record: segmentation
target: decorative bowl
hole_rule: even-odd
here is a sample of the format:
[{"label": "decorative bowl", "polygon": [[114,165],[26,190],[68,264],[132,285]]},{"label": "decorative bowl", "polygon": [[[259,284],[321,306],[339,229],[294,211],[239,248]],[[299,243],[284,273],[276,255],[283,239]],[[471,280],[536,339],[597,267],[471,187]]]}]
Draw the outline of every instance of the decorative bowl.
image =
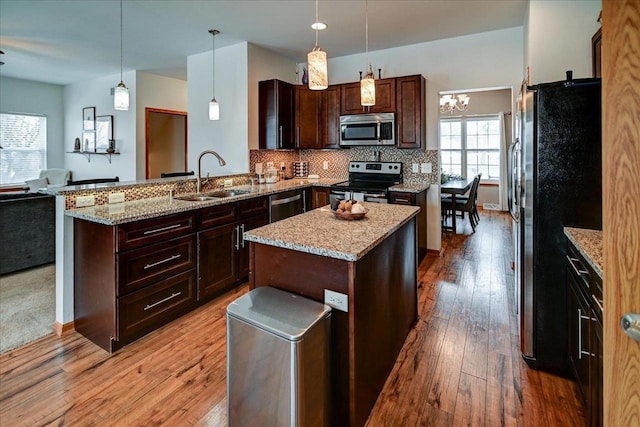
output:
[{"label": "decorative bowl", "polygon": [[369,210],[365,208],[365,211],[361,213],[352,213],[348,211],[343,212],[339,212],[334,210],[331,210],[335,217],[340,219],[347,220],[357,220],[361,219],[365,217]]}]

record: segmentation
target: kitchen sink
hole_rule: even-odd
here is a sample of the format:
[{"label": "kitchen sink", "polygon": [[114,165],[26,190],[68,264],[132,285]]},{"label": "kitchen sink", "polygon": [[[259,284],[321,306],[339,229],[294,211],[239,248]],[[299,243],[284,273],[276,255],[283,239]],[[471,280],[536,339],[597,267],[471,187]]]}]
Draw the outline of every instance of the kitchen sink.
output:
[{"label": "kitchen sink", "polygon": [[200,201],[207,201],[214,200],[222,198],[231,197],[239,195],[246,194],[250,193],[250,191],[244,190],[222,190],[218,191],[180,197],[176,197],[177,200],[188,201],[193,201],[191,202]]}]

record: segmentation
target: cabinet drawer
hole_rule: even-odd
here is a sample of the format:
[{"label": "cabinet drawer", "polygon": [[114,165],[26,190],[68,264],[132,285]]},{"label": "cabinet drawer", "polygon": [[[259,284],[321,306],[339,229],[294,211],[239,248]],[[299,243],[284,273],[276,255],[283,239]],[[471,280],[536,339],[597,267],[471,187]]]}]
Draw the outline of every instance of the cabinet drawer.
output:
[{"label": "cabinet drawer", "polygon": [[199,211],[199,229],[204,229],[229,223],[236,221],[238,216],[238,203],[229,203],[225,204],[203,209]]},{"label": "cabinet drawer", "polygon": [[414,193],[402,192],[390,192],[389,195],[390,203],[394,204],[409,205],[416,205],[416,196]]},{"label": "cabinet drawer", "polygon": [[118,298],[118,305],[120,340],[129,341],[133,338],[137,338],[178,317],[190,309],[195,302],[195,268],[161,281],[156,284],[123,297]]},{"label": "cabinet drawer", "polygon": [[251,216],[268,213],[269,207],[268,197],[261,197],[242,201],[239,202],[239,214],[241,218],[245,218]]},{"label": "cabinet drawer", "polygon": [[117,252],[139,247],[145,245],[191,233],[195,231],[195,215],[191,213],[173,215],[125,224],[118,226],[118,243]]},{"label": "cabinet drawer", "polygon": [[173,239],[130,251],[118,254],[118,274],[119,284],[118,295],[123,295],[148,285],[156,281],[196,267],[196,237],[195,233],[191,235]]}]

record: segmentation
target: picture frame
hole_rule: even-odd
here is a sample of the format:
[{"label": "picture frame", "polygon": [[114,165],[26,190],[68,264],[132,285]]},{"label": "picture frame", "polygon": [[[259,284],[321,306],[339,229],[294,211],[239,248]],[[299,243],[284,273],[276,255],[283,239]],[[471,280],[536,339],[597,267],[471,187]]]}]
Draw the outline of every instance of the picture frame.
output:
[{"label": "picture frame", "polygon": [[95,136],[96,136],[95,132],[83,132],[82,135],[82,146],[81,150],[87,152],[95,151],[95,141],[96,143]]},{"label": "picture frame", "polygon": [[114,115],[102,115],[100,116],[96,116],[95,127],[96,125],[95,138],[95,152],[106,152],[109,148],[109,141],[114,139]]},{"label": "picture frame", "polygon": [[[95,107],[83,107],[83,131],[95,131]],[[83,140],[84,142],[84,137]]]}]

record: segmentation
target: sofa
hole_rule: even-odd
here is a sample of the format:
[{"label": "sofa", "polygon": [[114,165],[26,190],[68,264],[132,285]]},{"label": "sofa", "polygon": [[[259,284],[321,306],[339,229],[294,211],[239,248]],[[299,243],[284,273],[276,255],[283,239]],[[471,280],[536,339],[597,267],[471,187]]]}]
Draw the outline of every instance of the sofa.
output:
[{"label": "sofa", "polygon": [[0,240],[0,275],[10,273],[48,263],[55,262],[55,196],[36,193],[0,193],[0,228],[2,236]]}]

